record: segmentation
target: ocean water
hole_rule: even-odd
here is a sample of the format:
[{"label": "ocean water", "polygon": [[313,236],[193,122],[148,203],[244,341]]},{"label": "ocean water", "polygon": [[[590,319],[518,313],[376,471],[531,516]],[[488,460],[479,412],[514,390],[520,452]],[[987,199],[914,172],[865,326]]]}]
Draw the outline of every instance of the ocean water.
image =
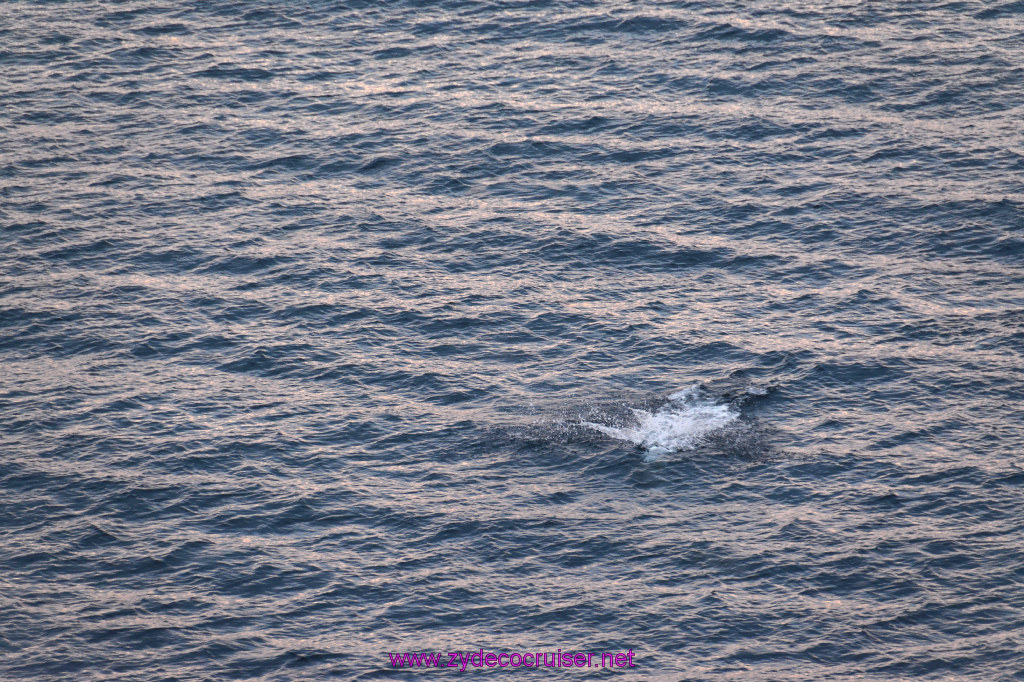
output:
[{"label": "ocean water", "polygon": [[[1020,2],[805,2],[458,0],[433,2],[128,1],[0,3],[0,678],[7,680],[414,680],[487,674],[559,679],[769,680],[1024,679],[1024,5]],[[636,652],[632,669],[393,669],[387,653],[479,651]]]}]

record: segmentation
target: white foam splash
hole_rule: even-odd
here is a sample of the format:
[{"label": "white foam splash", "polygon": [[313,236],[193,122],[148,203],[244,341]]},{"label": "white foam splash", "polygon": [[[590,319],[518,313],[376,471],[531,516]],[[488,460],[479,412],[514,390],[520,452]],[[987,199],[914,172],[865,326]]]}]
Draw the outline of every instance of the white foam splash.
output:
[{"label": "white foam splash", "polygon": [[703,437],[735,421],[739,416],[738,412],[729,405],[715,402],[696,385],[670,395],[666,404],[653,413],[642,409],[632,409],[638,423],[631,426],[612,426],[584,421],[583,425],[617,439],[633,442],[647,451],[646,458],[652,460],[667,453],[695,448]]}]

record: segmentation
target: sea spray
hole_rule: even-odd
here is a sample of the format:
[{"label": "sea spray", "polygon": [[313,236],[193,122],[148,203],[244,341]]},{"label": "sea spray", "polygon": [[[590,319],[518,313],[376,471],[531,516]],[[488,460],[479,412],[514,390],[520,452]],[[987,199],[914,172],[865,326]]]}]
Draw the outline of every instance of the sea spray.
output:
[{"label": "sea spray", "polygon": [[717,401],[702,390],[698,384],[667,396],[669,401],[654,412],[635,408],[630,410],[635,419],[635,423],[623,425],[603,424],[587,421],[580,422],[585,426],[617,439],[629,441],[643,448],[648,459],[654,459],[671,452],[694,449],[707,435],[723,428],[738,419],[739,414],[734,407]]}]

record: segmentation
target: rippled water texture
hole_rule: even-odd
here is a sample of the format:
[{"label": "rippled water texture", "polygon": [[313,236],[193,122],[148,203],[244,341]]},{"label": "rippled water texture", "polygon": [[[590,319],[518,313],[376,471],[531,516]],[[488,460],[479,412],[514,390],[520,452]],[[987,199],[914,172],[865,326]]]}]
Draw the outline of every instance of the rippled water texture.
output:
[{"label": "rippled water texture", "polygon": [[1024,679],[1024,217],[1024,5],[1020,2],[713,2],[709,1],[145,2],[4,2],[0,10],[0,678],[10,680],[430,679],[449,671],[391,671],[386,651],[636,651],[633,670],[487,671],[565,679]]}]

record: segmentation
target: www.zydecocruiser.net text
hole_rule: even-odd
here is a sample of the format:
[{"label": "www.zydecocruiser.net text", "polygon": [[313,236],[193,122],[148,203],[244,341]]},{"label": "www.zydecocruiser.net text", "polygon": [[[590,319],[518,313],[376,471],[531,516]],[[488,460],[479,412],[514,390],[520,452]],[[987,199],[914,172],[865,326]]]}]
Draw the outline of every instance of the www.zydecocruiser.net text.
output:
[{"label": "www.zydecocruiser.net text", "polygon": [[392,668],[428,668],[451,667],[464,671],[469,667],[556,667],[560,668],[583,667],[597,668],[636,667],[633,661],[635,651],[595,653],[591,652],[564,652],[560,649],[556,652],[518,652],[486,653],[481,649],[475,652],[421,653],[387,653]]}]

